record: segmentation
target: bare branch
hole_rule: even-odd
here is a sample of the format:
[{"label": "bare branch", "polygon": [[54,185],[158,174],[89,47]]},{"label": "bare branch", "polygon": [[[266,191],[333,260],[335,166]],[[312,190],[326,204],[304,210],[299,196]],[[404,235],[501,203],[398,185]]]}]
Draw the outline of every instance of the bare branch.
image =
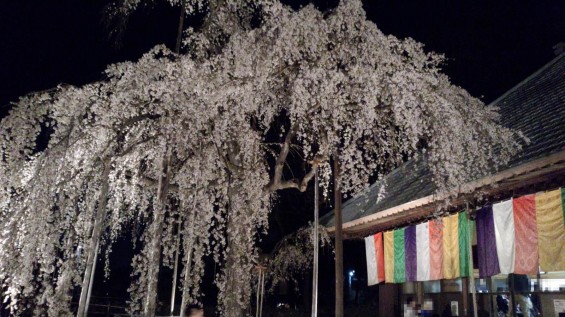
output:
[{"label": "bare branch", "polygon": [[327,160],[327,157],[319,155],[315,157],[312,161],[308,162],[311,166],[311,170],[300,180],[295,178],[285,181],[281,181],[279,178],[279,182],[273,183],[266,187],[266,190],[270,191],[274,191],[282,189],[295,188],[301,192],[305,192],[307,188],[310,181],[312,180],[319,165]]}]

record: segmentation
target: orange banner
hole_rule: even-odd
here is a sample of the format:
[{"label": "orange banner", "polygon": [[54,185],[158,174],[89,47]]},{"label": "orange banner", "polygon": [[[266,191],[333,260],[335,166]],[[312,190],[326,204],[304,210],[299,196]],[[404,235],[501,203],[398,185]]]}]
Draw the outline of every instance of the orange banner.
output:
[{"label": "orange banner", "polygon": [[538,242],[538,236],[536,220],[536,209],[535,205],[536,201],[534,194],[513,199],[514,222],[515,228],[515,260],[514,273],[521,274],[529,274],[536,275],[539,267]]},{"label": "orange banner", "polygon": [[430,280],[438,280],[443,278],[443,226],[441,220],[429,220],[429,231],[430,253]]}]

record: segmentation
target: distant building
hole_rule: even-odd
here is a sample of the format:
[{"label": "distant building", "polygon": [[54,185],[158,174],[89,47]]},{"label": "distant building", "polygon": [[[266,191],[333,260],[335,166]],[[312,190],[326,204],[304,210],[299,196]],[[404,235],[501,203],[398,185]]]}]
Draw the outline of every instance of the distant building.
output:
[{"label": "distant building", "polygon": [[[565,187],[565,51],[558,50],[554,59],[493,102],[500,109],[501,125],[520,131],[532,141],[506,166],[486,177],[479,179],[452,191],[457,194],[447,212],[456,212],[467,208],[474,210],[478,208],[477,191],[484,194],[480,204],[495,203],[514,197]],[[445,198],[434,195],[436,189],[431,180],[431,175],[423,158],[410,160],[387,175],[382,180],[372,185],[366,194],[348,200],[343,206],[343,231],[345,239],[361,239],[369,235],[399,227],[417,224],[429,219]],[[464,316],[470,312],[472,306],[468,292],[469,278],[423,282],[409,282],[401,284],[379,284],[381,316],[391,316],[391,311],[398,315],[407,296],[418,296],[418,304],[424,304],[424,297],[433,300],[435,312],[439,313],[454,301],[459,301],[459,315]],[[535,288],[534,296],[544,311],[544,316],[554,316],[554,299],[565,300],[565,272],[552,272],[531,277]],[[510,295],[505,275],[495,276],[484,279],[478,279],[477,263],[475,263],[476,288],[481,292],[477,297],[480,310],[489,312],[491,316],[496,316],[496,302],[497,290],[502,295]],[[333,233],[334,215],[332,211],[321,219],[321,223]],[[386,195],[379,201],[378,194],[385,183]],[[476,238],[473,243],[473,259],[476,261]],[[565,244],[565,240],[554,242]]]}]

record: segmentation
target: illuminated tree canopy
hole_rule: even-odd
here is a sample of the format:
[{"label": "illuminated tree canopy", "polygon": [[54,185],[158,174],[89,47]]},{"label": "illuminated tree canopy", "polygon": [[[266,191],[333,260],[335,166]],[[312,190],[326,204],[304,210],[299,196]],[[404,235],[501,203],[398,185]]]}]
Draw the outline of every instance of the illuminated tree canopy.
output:
[{"label": "illuminated tree canopy", "polygon": [[[110,245],[118,237],[136,228],[146,228],[135,240],[144,247],[132,260],[131,311],[154,315],[158,272],[161,264],[172,266],[176,225],[180,225],[183,256],[183,298],[187,303],[200,301],[205,256],[210,254],[223,270],[215,279],[220,290],[219,309],[224,316],[238,316],[238,310],[249,304],[252,265],[257,256],[255,244],[258,233],[266,232],[273,198],[282,189],[306,190],[316,167],[321,172],[322,186],[327,192],[331,174],[329,159],[336,153],[340,162],[341,188],[350,195],[362,192],[373,178],[387,172],[411,156],[426,155],[439,190],[446,190],[489,172],[489,166],[503,164],[520,148],[518,134],[497,124],[497,112],[455,85],[439,71],[443,56],[423,51],[422,44],[385,35],[365,16],[360,0],[344,1],[328,14],[308,5],[296,12],[276,1],[261,1],[254,4],[262,19],[255,26],[229,28],[232,15],[222,13],[243,10],[235,1],[222,1],[222,9],[214,18],[223,22],[224,41],[218,41],[218,30],[192,31],[185,38],[190,53],[178,55],[159,45],[136,61],[108,66],[105,80],[80,87],[64,86],[22,97],[0,125],[0,179],[0,280],[8,292],[9,302],[15,314],[30,309],[53,316],[70,316],[71,289],[84,283],[83,276],[99,245]],[[305,174],[290,178],[284,171],[290,151],[299,153],[307,167]],[[50,135],[46,149],[37,146],[39,135]],[[77,257],[78,246],[85,248],[84,256]]]}]

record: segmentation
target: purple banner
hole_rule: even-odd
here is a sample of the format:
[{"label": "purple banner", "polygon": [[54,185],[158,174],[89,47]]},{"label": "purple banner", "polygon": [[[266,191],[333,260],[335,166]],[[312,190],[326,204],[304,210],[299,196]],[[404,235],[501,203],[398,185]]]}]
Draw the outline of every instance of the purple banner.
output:
[{"label": "purple banner", "polygon": [[405,229],[405,263],[406,277],[406,281],[417,281],[417,260],[416,237],[416,226],[410,226]]},{"label": "purple banner", "polygon": [[494,223],[492,206],[482,207],[477,213],[476,218],[477,244],[477,250],[478,254],[479,274],[480,278],[486,278],[500,273],[497,253]]}]

